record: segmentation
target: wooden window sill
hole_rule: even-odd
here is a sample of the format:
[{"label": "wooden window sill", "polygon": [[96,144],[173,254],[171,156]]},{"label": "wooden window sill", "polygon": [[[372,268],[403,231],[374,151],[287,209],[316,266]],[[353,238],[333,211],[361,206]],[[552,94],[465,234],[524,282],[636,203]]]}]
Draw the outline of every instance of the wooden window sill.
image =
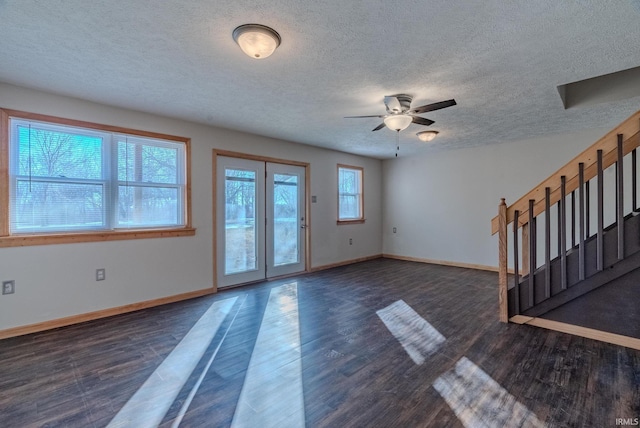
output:
[{"label": "wooden window sill", "polygon": [[194,236],[196,232],[196,228],[184,227],[186,228],[139,230],[87,232],[73,233],[39,234],[29,235],[25,234],[21,235],[4,236],[0,237],[0,247],[16,247],[41,245],[62,244],[94,242],[122,240],[143,239],[175,237],[190,236]]},{"label": "wooden window sill", "polygon": [[353,220],[338,220],[337,223],[338,225],[357,224],[361,224],[365,223],[365,219],[357,219]]}]

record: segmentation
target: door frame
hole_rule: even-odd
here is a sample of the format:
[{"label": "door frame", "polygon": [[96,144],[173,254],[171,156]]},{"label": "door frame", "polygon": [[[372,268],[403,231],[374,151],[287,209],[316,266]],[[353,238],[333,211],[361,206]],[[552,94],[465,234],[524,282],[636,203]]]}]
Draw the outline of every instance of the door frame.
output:
[{"label": "door frame", "polygon": [[[243,159],[303,167],[305,168],[305,198],[304,202],[305,220],[306,226],[304,230],[305,235],[304,242],[305,247],[304,270],[301,272],[309,272],[311,264],[311,210],[310,203],[311,199],[310,194],[310,163],[256,155],[219,149],[212,149],[212,192],[213,196],[212,205],[213,239],[212,238],[213,252],[213,284],[214,292],[218,291],[218,273],[217,216],[217,157],[220,156]],[[245,283],[224,287],[229,288],[249,283]]]}]

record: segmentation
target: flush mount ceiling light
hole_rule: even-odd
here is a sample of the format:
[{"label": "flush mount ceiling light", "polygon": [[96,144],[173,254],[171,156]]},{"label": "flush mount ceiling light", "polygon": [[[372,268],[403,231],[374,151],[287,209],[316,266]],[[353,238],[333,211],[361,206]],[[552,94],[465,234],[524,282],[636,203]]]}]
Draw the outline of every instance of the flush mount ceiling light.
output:
[{"label": "flush mount ceiling light", "polygon": [[438,134],[438,131],[434,131],[430,130],[431,131],[425,131],[419,132],[416,134],[421,141],[426,142],[432,141]]},{"label": "flush mount ceiling light", "polygon": [[413,117],[407,114],[392,114],[384,117],[383,122],[388,128],[399,132],[407,128],[413,121]]},{"label": "flush mount ceiling light", "polygon": [[246,55],[256,59],[263,59],[270,56],[280,44],[281,40],[280,35],[274,30],[269,27],[258,24],[246,24],[235,28],[232,34],[235,41]]}]

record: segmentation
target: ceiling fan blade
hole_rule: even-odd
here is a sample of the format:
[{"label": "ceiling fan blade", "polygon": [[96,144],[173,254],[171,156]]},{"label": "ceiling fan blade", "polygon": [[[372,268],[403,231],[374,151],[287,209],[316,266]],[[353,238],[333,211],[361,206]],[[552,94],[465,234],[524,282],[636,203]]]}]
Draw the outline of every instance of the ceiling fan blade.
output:
[{"label": "ceiling fan blade", "polygon": [[418,124],[421,125],[428,126],[434,123],[436,123],[435,122],[429,119],[424,118],[415,116],[412,116],[412,123]]},{"label": "ceiling fan blade", "polygon": [[386,117],[383,115],[370,115],[368,116],[353,116],[343,117],[346,118],[369,118],[373,117],[380,118]]},{"label": "ceiling fan blade", "polygon": [[384,121],[383,123],[382,123],[372,130],[373,131],[377,131],[385,127]]},{"label": "ceiling fan blade", "polygon": [[400,102],[397,97],[393,96],[385,96],[384,98],[384,102],[386,106],[388,112],[400,112],[402,111],[402,107]]},{"label": "ceiling fan blade", "polygon": [[415,108],[409,111],[410,114],[419,114],[423,113],[437,110],[453,106],[457,104],[455,100],[451,98],[451,100],[444,101],[430,104]]}]

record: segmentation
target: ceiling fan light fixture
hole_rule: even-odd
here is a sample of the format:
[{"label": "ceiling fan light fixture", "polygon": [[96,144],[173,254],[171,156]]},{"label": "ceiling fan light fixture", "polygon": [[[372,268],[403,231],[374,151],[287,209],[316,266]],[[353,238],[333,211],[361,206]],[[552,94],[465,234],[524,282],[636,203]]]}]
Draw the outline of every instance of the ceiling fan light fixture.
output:
[{"label": "ceiling fan light fixture", "polygon": [[389,128],[398,132],[403,130],[407,128],[411,124],[413,120],[412,116],[405,114],[392,114],[387,116],[383,120],[385,125]]},{"label": "ceiling fan light fixture", "polygon": [[234,40],[240,47],[245,54],[255,59],[263,59],[270,56],[280,44],[281,40],[280,36],[276,31],[269,27],[258,24],[247,24],[236,27],[232,34]]},{"label": "ceiling fan light fixture", "polygon": [[438,134],[440,132],[436,131],[430,130],[428,131],[423,131],[419,132],[416,134],[421,141],[425,142],[429,142],[433,140]]}]

